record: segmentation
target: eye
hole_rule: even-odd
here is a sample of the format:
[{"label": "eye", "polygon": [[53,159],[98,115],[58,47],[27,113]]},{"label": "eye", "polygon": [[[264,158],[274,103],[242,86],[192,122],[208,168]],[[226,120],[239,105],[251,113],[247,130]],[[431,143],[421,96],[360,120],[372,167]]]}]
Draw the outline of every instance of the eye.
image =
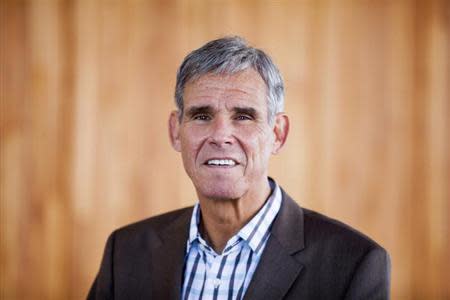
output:
[{"label": "eye", "polygon": [[236,116],[235,119],[241,121],[251,120],[255,119],[251,116],[246,114],[240,114]]},{"label": "eye", "polygon": [[194,115],[193,118],[194,120],[207,121],[211,119],[209,115],[205,114],[196,114],[198,115]]}]

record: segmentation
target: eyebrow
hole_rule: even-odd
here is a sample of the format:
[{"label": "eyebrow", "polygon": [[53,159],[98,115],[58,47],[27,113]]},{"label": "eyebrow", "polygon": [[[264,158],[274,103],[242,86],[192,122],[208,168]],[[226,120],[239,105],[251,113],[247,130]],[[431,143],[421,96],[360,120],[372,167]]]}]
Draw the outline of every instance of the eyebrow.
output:
[{"label": "eyebrow", "polygon": [[[187,109],[185,114],[187,118],[191,118],[196,115],[199,114],[212,114],[214,110],[211,106],[207,105],[203,105],[205,106],[193,106],[188,109]],[[254,117],[259,117],[259,114],[257,110],[251,107],[233,107],[232,110],[235,114],[245,114]]]},{"label": "eyebrow", "polygon": [[254,117],[258,117],[259,114],[258,113],[255,108],[249,107],[234,107],[233,110],[235,113],[240,114],[245,114]]}]

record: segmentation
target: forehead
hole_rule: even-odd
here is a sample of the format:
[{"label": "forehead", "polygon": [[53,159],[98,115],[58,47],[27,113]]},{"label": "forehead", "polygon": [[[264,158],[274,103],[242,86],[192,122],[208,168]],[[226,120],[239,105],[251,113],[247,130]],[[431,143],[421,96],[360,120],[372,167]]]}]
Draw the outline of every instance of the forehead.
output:
[{"label": "forehead", "polygon": [[184,90],[184,99],[186,107],[194,103],[210,104],[221,100],[227,100],[227,102],[237,102],[241,104],[266,104],[267,88],[266,84],[257,71],[250,68],[233,74],[207,74],[187,83]]}]

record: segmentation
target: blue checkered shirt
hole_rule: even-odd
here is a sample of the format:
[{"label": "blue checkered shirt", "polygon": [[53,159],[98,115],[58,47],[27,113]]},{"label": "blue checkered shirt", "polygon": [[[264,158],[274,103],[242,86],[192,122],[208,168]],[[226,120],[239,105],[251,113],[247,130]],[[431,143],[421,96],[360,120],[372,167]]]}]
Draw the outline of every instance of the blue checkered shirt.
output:
[{"label": "blue checkered shirt", "polygon": [[280,208],[282,199],[280,187],[272,180],[272,192],[265,204],[253,218],[235,235],[228,241],[223,251],[220,255],[215,252],[200,235],[198,226],[200,222],[200,208],[198,202],[194,207],[190,225],[190,230],[186,253],[182,296],[182,300],[213,299],[242,299],[249,285],[270,235],[270,227]]}]

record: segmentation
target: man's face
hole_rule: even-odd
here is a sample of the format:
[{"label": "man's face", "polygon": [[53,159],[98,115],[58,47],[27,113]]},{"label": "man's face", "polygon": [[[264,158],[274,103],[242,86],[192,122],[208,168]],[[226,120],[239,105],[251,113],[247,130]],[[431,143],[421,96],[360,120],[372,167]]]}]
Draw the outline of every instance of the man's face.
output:
[{"label": "man's face", "polygon": [[256,193],[267,188],[267,178],[269,158],[272,153],[276,153],[283,143],[277,134],[278,121],[273,122],[273,127],[268,124],[267,89],[265,83],[257,72],[252,69],[248,69],[232,75],[221,75],[207,74],[187,84],[184,90],[184,112],[179,124],[176,113],[172,113],[170,122],[172,143],[174,148],[181,152],[185,170],[190,177],[200,197],[215,199],[236,199]]}]

